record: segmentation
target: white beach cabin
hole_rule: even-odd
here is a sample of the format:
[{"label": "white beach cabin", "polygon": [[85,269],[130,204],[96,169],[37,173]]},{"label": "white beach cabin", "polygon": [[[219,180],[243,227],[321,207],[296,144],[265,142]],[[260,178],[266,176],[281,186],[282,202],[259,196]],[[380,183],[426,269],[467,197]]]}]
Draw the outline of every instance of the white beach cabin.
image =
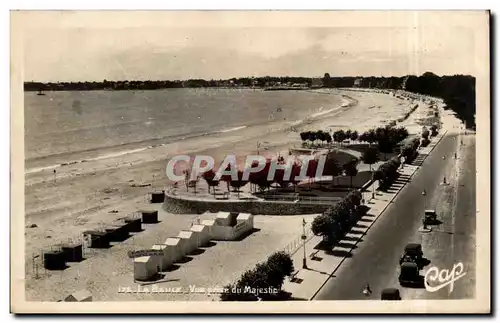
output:
[{"label": "white beach cabin", "polygon": [[152,246],[152,250],[156,250],[163,251],[163,255],[161,256],[156,256],[152,257],[156,259],[152,260],[161,267],[159,271],[164,271],[170,267],[173,263],[171,260],[170,256],[167,252],[167,246],[163,244],[156,244]]},{"label": "white beach cabin", "polygon": [[193,225],[190,229],[190,231],[195,232],[198,240],[198,245],[201,246],[206,246],[210,240],[209,228],[207,226],[198,224],[197,225]]},{"label": "white beach cabin", "polygon": [[184,257],[185,254],[182,249],[180,243],[180,238],[175,237],[171,237],[166,239],[165,244],[167,246],[166,251],[166,253],[171,262],[174,263],[180,260]]},{"label": "white beach cabin", "polygon": [[156,267],[153,260],[150,256],[142,256],[144,257],[140,257],[134,258],[134,279],[137,280],[143,280],[141,281],[147,280],[151,278],[155,275],[157,274]]},{"label": "white beach cabin", "polygon": [[180,237],[183,244],[184,242],[185,248],[185,250],[184,248],[186,254],[189,254],[198,248],[198,240],[197,240],[194,232],[190,231],[180,231],[178,235],[179,239]]},{"label": "white beach cabin", "polygon": [[230,212],[218,212],[215,219],[215,224],[221,226],[229,226],[230,224],[231,216]]},{"label": "white beach cabin", "polygon": [[235,236],[239,237],[241,235],[247,232],[252,230],[254,228],[254,224],[253,220],[254,216],[252,214],[248,213],[241,213],[236,217],[237,224],[235,227]]},{"label": "white beach cabin", "polygon": [[200,223],[207,228],[208,235],[210,239],[215,239],[214,235],[213,234],[213,228],[215,225],[215,220],[204,220]]},{"label": "white beach cabin", "polygon": [[88,290],[84,289],[78,291],[73,293],[65,298],[64,301],[65,302],[88,302],[92,301],[92,295]]}]

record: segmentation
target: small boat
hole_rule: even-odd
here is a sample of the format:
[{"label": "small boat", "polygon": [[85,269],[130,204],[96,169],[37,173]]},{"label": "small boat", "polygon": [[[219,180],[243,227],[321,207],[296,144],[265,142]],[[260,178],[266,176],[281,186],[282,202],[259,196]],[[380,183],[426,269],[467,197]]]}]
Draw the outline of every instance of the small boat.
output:
[{"label": "small boat", "polygon": [[37,95],[41,96],[46,94],[44,93],[43,93],[41,89],[40,89],[37,94]]}]

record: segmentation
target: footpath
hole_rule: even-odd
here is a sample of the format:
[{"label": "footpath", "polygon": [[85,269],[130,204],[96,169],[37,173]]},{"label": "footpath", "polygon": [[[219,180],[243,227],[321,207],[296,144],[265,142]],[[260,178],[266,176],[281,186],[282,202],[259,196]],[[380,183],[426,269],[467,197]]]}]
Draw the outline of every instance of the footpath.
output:
[{"label": "footpath", "polygon": [[335,273],[342,264],[345,259],[350,256],[352,251],[360,240],[383,213],[398,194],[411,179],[413,175],[433,149],[447,133],[443,132],[432,138],[430,144],[426,147],[422,147],[418,149],[418,156],[412,165],[405,165],[399,170],[400,176],[391,186],[388,192],[378,191],[378,182],[373,183],[363,194],[364,201],[369,210],[343,238],[335,246],[331,251],[326,252],[316,248],[322,240],[322,236],[314,236],[305,242],[306,269],[302,268],[304,256],[304,248],[303,244],[292,256],[296,272],[291,280],[286,280],[283,286],[283,290],[290,293],[293,298],[299,300],[312,300],[326,283]]}]

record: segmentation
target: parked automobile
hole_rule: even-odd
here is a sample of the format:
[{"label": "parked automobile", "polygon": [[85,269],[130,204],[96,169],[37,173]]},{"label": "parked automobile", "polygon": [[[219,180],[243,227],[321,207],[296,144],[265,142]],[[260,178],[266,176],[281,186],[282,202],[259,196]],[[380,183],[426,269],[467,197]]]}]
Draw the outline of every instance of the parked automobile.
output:
[{"label": "parked automobile", "polygon": [[385,288],[381,293],[381,300],[401,300],[399,289],[395,288]]},{"label": "parked automobile", "polygon": [[410,243],[405,246],[404,252],[400,259],[399,264],[401,265],[405,262],[412,262],[419,263],[422,261],[423,257],[423,253],[421,244],[414,243]]},{"label": "parked automobile", "polygon": [[414,262],[403,262],[401,265],[400,270],[400,274],[398,278],[399,282],[401,286],[410,286],[419,284],[421,281],[418,265]]},{"label": "parked automobile", "polygon": [[424,224],[429,225],[435,224],[437,221],[437,214],[435,210],[425,210],[424,215]]}]

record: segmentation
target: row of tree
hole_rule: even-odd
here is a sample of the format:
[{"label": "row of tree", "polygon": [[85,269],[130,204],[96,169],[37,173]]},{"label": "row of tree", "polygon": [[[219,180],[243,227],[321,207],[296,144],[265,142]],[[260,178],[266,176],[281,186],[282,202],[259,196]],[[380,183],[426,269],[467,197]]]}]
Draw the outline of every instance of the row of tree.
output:
[{"label": "row of tree", "polygon": [[349,88],[353,87],[372,88],[396,90],[403,90],[419,94],[442,98],[447,107],[456,112],[459,118],[465,122],[466,126],[475,128],[475,118],[476,108],[475,104],[476,98],[476,92],[475,88],[476,80],[474,76],[466,75],[440,76],[430,72],[426,72],[420,76],[411,75],[400,77],[331,77],[326,73],[323,79],[324,87],[342,87]]},{"label": "row of tree", "polygon": [[318,141],[330,143],[332,141],[340,143],[347,139],[354,140],[352,141],[358,140],[362,142],[367,142],[370,144],[377,143],[381,152],[390,153],[394,147],[397,144],[408,136],[408,130],[404,127],[395,127],[391,124],[384,127],[373,128],[360,134],[356,131],[350,130],[343,130],[343,129],[335,131],[332,136],[327,132],[321,130],[317,131],[308,131],[300,133],[301,140],[304,142],[308,141],[311,143]]},{"label": "row of tree", "polygon": [[343,130],[338,130],[333,133],[333,137],[330,133],[320,130],[316,131],[306,131],[300,133],[301,140],[304,142],[311,141],[309,142],[314,143],[318,140],[321,142],[325,142],[329,143],[334,142],[342,143],[344,140],[349,139],[354,141],[358,139],[359,136],[357,131],[353,131],[349,129],[345,131]]},{"label": "row of tree", "polygon": [[318,236],[323,236],[325,242],[332,244],[354,224],[357,220],[357,216],[356,212],[361,204],[362,198],[362,193],[358,190],[353,190],[345,197],[340,201],[315,218],[312,223],[311,229],[314,234]]},{"label": "row of tree", "polygon": [[409,142],[408,142],[403,146],[401,150],[401,154],[405,159],[405,163],[409,164],[413,161],[417,154],[417,150],[420,144],[420,140],[418,138],[414,138]]},{"label": "row of tree", "polygon": [[293,261],[288,253],[281,251],[275,253],[268,257],[267,261],[256,265],[254,269],[248,270],[243,274],[236,283],[226,285],[220,297],[221,301],[240,301],[275,300],[280,296],[285,277],[290,276],[294,271]]},{"label": "row of tree", "polygon": [[[243,170],[237,170],[237,179],[233,179],[229,174],[223,175],[218,179],[216,179],[216,171],[212,169],[201,174],[201,176],[206,182],[214,195],[216,194],[215,188],[221,182],[225,182],[229,191],[231,186],[239,195],[239,189],[250,183],[252,186],[250,191],[260,191],[269,190],[274,182],[282,188],[285,188],[291,185],[296,185],[300,182],[299,178],[302,168],[306,166],[300,161],[296,161],[290,165],[290,176],[287,176],[287,169],[277,168],[274,174],[270,179],[268,176],[271,170],[272,161],[268,159],[263,169],[254,173],[250,173],[247,180],[243,179]],[[350,177],[352,188],[352,178],[358,174],[357,166],[360,161],[354,157],[342,165],[334,158],[330,155],[326,158],[323,170],[318,176],[337,176],[344,175]],[[309,180],[309,184],[316,176],[320,162],[317,158],[307,161],[307,169],[305,175]],[[257,161],[251,165],[252,169],[257,167]],[[226,169],[226,171],[231,171],[230,165]],[[285,161],[281,159],[282,165]],[[188,188],[189,186],[186,182]]]},{"label": "row of tree", "polygon": [[400,161],[399,157],[393,157],[388,161],[379,166],[379,168],[375,171],[373,175],[373,179],[379,181],[379,188],[386,189],[390,187],[390,186],[397,177],[398,173],[398,169],[401,165],[401,161]]}]

